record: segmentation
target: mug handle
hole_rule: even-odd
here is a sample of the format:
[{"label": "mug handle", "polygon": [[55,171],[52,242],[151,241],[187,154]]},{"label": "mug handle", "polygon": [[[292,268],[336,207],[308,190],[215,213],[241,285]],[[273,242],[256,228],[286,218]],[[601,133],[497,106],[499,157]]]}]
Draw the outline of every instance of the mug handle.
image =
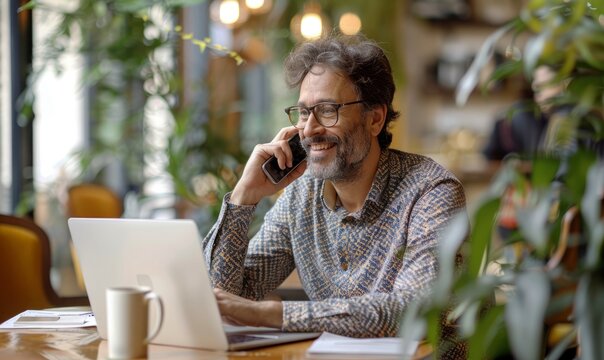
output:
[{"label": "mug handle", "polygon": [[148,292],[145,296],[145,301],[150,302],[155,300],[159,310],[158,314],[158,318],[156,326],[153,332],[145,339],[145,343],[149,343],[151,340],[157,336],[161,328],[163,321],[163,311],[164,313],[163,303],[160,297],[156,293],[152,292]]}]

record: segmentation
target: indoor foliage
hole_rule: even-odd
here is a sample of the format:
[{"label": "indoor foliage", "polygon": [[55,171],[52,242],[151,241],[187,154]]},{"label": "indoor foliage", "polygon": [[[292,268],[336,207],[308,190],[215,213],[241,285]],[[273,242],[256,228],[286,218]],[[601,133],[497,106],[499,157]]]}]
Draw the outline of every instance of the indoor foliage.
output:
[{"label": "indoor foliage", "polygon": [[[604,162],[602,158],[604,91],[604,0],[530,0],[525,5],[519,17],[493,34],[484,44],[458,88],[457,102],[463,104],[478,81],[479,73],[507,33],[528,34],[527,44],[506,44],[510,46],[522,46],[521,57],[509,59],[493,72],[493,81],[521,74],[529,79],[538,65],[549,65],[557,71],[551,85],[563,84],[565,92],[554,99],[552,105],[566,110],[558,119],[558,127],[551,132],[542,151],[534,155],[513,157],[505,161],[489,188],[470,215],[470,230],[466,217],[457,219],[445,233],[439,250],[440,272],[430,296],[412,307],[403,319],[402,333],[405,338],[423,335],[441,351],[446,350],[448,340],[440,339],[442,315],[458,330],[459,340],[467,341],[470,359],[500,358],[533,359],[555,359],[567,356],[578,348],[582,359],[604,359],[604,222],[602,218],[602,199],[604,192]],[[505,192],[512,187],[525,201],[515,207],[518,229],[500,242],[492,242],[497,230],[497,220]],[[565,220],[575,212],[581,217],[573,224],[567,248],[561,248],[561,234],[565,232]],[[567,322],[569,330],[553,344],[548,344],[547,339],[559,322]],[[456,266],[455,258],[459,250],[467,259],[461,267]],[[564,261],[555,262],[557,249],[564,250]],[[574,250],[575,261],[567,261]]]},{"label": "indoor foliage", "polygon": [[[22,96],[22,112],[32,112],[34,100],[34,85],[42,71],[47,67],[59,72],[64,70],[63,56],[67,54],[80,54],[85,61],[85,69],[82,84],[88,103],[89,131],[89,145],[74,155],[80,175],[73,182],[103,182],[105,176],[120,176],[128,189],[143,198],[145,182],[161,177],[164,170],[174,186],[176,195],[195,206],[207,205],[206,198],[196,193],[195,180],[199,175],[210,174],[204,178],[212,178],[212,189],[219,197],[234,185],[234,178],[240,164],[240,154],[226,152],[228,141],[213,134],[208,123],[208,109],[185,107],[180,99],[182,88],[177,61],[179,40],[190,46],[195,46],[202,52],[209,50],[220,55],[229,56],[239,64],[244,61],[238,54],[212,42],[209,38],[197,39],[174,21],[179,10],[185,6],[203,3],[205,0],[113,0],[109,1],[81,0],[60,5],[55,2],[33,1],[22,7],[21,11],[35,8],[41,14],[40,19],[55,18],[58,25],[40,49],[36,49],[37,66],[33,69],[25,92]],[[150,120],[162,112],[168,120],[171,131],[166,144],[157,138],[162,136]],[[103,175],[108,169],[114,169],[107,175]]]}]

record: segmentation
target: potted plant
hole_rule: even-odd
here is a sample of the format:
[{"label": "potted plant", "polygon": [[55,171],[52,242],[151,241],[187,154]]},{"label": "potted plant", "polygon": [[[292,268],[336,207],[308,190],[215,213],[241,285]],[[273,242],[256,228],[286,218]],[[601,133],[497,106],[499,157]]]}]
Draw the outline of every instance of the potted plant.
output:
[{"label": "potted plant", "polygon": [[[491,78],[497,80],[520,74],[530,79],[536,68],[545,64],[556,71],[549,85],[563,86],[564,90],[551,104],[565,110],[556,120],[558,125],[547,133],[546,146],[537,154],[511,158],[506,161],[470,215],[471,230],[466,218],[457,218],[443,236],[439,251],[440,273],[434,284],[431,294],[406,312],[401,328],[403,338],[412,337],[416,329],[422,329],[427,340],[440,350],[448,345],[441,335],[443,317],[456,327],[458,340],[467,342],[469,359],[499,358],[510,355],[519,359],[559,358],[573,344],[578,343],[582,359],[604,359],[604,222],[602,218],[602,200],[604,185],[604,163],[601,150],[604,128],[604,1],[568,0],[528,0],[518,17],[498,30],[487,39],[458,87],[457,102],[463,105],[478,82],[479,74],[507,33],[514,34],[510,49],[519,45],[519,34],[529,36],[518,57],[511,57],[494,71]],[[518,227],[510,236],[497,243],[493,242],[504,194],[511,186],[523,195],[524,204],[516,206],[515,211]],[[565,213],[578,216],[573,225],[580,231],[573,236],[576,261],[571,268],[553,260],[566,233]],[[565,320],[572,324],[571,329],[555,346],[547,346],[545,339],[552,317],[565,309],[571,311]],[[460,266],[455,262],[461,252],[466,261]],[[517,255],[502,261],[506,253]],[[560,293],[562,281],[566,287],[566,292]]]},{"label": "potted plant", "polygon": [[[182,7],[202,2],[204,0],[148,1],[107,1],[83,0],[74,5],[32,0],[22,7],[21,11],[35,8],[47,16],[57,17],[57,26],[36,53],[39,65],[32,70],[27,87],[21,97],[23,111],[32,111],[34,100],[34,84],[47,67],[61,73],[64,66],[63,55],[73,53],[80,55],[86,64],[82,85],[88,95],[89,145],[77,151],[71,160],[77,171],[75,178],[58,180],[72,182],[104,182],[107,177],[120,177],[127,190],[132,190],[141,201],[146,201],[142,189],[146,181],[165,175],[157,174],[165,170],[174,186],[174,195],[189,202],[195,207],[203,207],[212,212],[220,203],[210,201],[208,194],[197,194],[196,189],[200,184],[199,175],[213,178],[210,192],[218,193],[217,197],[232,187],[240,162],[240,154],[223,150],[234,147],[224,145],[228,141],[214,134],[208,122],[192,121],[201,112],[209,113],[209,109],[201,109],[196,113],[182,104],[178,97],[181,81],[174,65],[165,59],[166,50],[176,53],[179,39],[203,51],[210,50],[229,56],[239,64],[242,60],[239,54],[213,43],[211,39],[197,39],[171,20]],[[171,129],[165,144],[160,146],[146,135],[155,131],[149,124],[150,112],[157,112],[149,107],[162,108]],[[145,165],[150,162],[160,163],[160,169],[154,164],[154,174],[145,173]],[[63,186],[49,186],[49,191],[58,192]],[[51,199],[60,198],[62,193],[48,194]],[[32,201],[25,196],[22,203],[32,205]]]}]

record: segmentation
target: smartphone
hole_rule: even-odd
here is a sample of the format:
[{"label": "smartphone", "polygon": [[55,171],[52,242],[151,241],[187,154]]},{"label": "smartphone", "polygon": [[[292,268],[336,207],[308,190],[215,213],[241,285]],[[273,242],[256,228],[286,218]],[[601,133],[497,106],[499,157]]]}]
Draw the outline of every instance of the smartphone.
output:
[{"label": "smartphone", "polygon": [[303,160],[306,159],[307,154],[300,141],[300,135],[297,133],[287,141],[293,154],[292,167],[287,167],[284,169],[280,169],[278,163],[277,159],[274,155],[264,162],[262,169],[272,183],[277,184],[297,167],[298,167]]}]

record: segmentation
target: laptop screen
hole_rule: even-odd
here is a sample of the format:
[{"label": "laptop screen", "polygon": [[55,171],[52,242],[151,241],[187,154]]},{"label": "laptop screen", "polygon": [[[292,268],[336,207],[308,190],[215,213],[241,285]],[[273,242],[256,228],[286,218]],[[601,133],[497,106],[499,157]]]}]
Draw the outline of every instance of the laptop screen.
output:
[{"label": "laptop screen", "polygon": [[[145,286],[150,288],[162,298],[164,305],[164,318],[162,328],[152,343],[218,350],[228,350],[227,339],[222,327],[222,322],[208,275],[201,247],[200,237],[195,223],[189,220],[98,219],[82,218],[69,218],[68,224],[80,264],[87,292],[98,326],[98,330],[102,338],[107,339],[105,290],[110,287],[119,286]],[[155,321],[153,311],[149,323],[154,325]]]},{"label": "laptop screen", "polygon": [[[158,344],[216,350],[239,350],[316,338],[321,333],[283,333],[276,329],[228,326],[224,328],[209,278],[196,224],[190,220],[113,219],[71,218],[68,223],[79,261],[88,295],[97,323],[98,330],[102,338],[107,338],[105,290],[110,287],[121,286],[142,286],[150,288],[162,298],[164,313],[162,328],[152,342]],[[155,324],[156,313],[151,312],[150,324]]]}]

